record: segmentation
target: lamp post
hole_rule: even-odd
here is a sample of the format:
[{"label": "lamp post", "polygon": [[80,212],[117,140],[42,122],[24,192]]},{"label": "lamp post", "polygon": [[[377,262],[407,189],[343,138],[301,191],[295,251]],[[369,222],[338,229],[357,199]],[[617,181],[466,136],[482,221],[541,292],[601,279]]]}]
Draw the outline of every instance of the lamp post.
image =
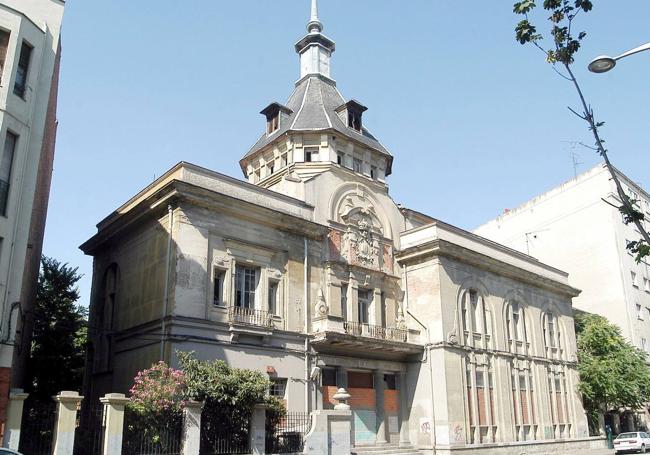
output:
[{"label": "lamp post", "polygon": [[617,61],[628,56],[638,53],[643,51],[650,50],[650,42],[630,50],[618,56],[614,57],[603,55],[597,57],[589,63],[588,68],[591,72],[598,73],[603,73],[608,71],[612,69],[616,66]]}]

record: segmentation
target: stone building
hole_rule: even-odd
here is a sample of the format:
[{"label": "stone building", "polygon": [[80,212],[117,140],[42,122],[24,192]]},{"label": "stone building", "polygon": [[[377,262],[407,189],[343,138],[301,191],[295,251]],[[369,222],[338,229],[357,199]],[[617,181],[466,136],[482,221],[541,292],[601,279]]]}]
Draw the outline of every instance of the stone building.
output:
[{"label": "stone building", "polygon": [[497,453],[538,453],[589,446],[586,420],[577,387],[571,299],[580,293],[568,284],[567,274],[523,254],[396,204],[388,194],[393,155],[364,127],[365,106],[343,98],[329,70],[335,43],[323,34],[314,0],[307,35],[295,45],[301,61],[301,76],[286,104],[272,103],[262,111],[266,131],[240,161],[246,182],[181,161],[98,224],[98,233],[80,247],[94,258],[91,304],[91,346],[84,394],[92,400],[107,392],[127,392],[135,373],[162,358],[174,365],[176,350],[195,351],[201,359],[223,359],[234,366],[255,369],[268,374],[273,384],[270,393],[282,397],[292,412],[332,407],[334,389],[345,386],[352,395],[355,445],[398,444],[431,453],[463,453],[481,446]]},{"label": "stone building", "polygon": [[[622,205],[607,167],[600,163],[592,169],[477,228],[476,233],[509,246],[569,272],[571,285],[584,291],[574,301],[574,308],[590,313],[599,314],[618,326],[625,337],[638,348],[650,354],[650,268],[646,260],[637,263],[635,256],[626,247],[629,242],[640,240],[641,234],[633,224],[626,225],[617,207]],[[647,427],[650,416],[647,408],[633,412],[625,409],[620,416],[612,413],[610,424],[615,431],[634,431],[638,427]],[[650,219],[650,194],[623,173],[616,170],[624,189],[645,216]],[[650,222],[646,219],[644,223],[646,230],[650,229]]]},{"label": "stone building", "polygon": [[23,386],[24,364],[30,350],[33,311],[51,179],[57,124],[56,115],[60,52],[59,36],[64,8],[64,0],[0,0],[0,142],[2,146],[0,150],[0,422],[4,422],[4,416],[10,385]]}]

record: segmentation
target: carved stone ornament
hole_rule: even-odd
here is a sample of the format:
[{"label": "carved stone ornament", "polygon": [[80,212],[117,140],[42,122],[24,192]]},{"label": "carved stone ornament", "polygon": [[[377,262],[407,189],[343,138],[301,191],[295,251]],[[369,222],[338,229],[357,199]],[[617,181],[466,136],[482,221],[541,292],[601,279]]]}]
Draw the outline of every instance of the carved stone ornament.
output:
[{"label": "carved stone ornament", "polygon": [[488,359],[486,355],[481,353],[479,354],[472,352],[470,352],[469,356],[469,360],[471,364],[474,364],[478,366],[484,366],[488,365]]},{"label": "carved stone ornament", "polygon": [[526,371],[530,369],[529,361],[522,359],[514,358],[513,361],[513,369],[517,370],[518,371]]},{"label": "carved stone ornament", "polygon": [[[364,195],[348,195],[342,204],[338,214],[340,219],[347,227],[342,243],[342,255],[350,262],[354,259],[363,266],[379,266],[379,261],[380,245],[376,235],[382,235],[383,228],[374,208],[366,199]],[[354,251],[354,255],[350,254]]]},{"label": "carved stone ornament", "polygon": [[323,291],[322,289],[319,289],[318,297],[317,302],[315,308],[315,317],[318,318],[326,317],[328,315],[329,309],[326,302]]}]

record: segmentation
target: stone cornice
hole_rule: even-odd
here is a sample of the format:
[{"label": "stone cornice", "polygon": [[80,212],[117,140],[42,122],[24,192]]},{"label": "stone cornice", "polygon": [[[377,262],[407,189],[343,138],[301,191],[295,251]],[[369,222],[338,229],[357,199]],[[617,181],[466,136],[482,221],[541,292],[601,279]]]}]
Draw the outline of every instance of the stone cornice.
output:
[{"label": "stone cornice", "polygon": [[401,265],[407,265],[412,262],[420,261],[431,257],[440,256],[446,257],[466,263],[498,275],[511,278],[570,297],[575,297],[581,294],[579,290],[568,285],[534,273],[466,248],[441,239],[434,239],[405,249],[397,253],[396,258]]},{"label": "stone cornice", "polygon": [[309,220],[260,205],[182,181],[173,179],[163,186],[150,193],[127,211],[116,216],[111,223],[99,228],[98,233],[80,246],[84,253],[93,255],[97,249],[117,235],[123,233],[143,220],[152,219],[164,216],[168,204],[174,207],[188,203],[194,206],[209,208],[229,213],[235,216],[245,217],[253,222],[270,226],[276,229],[294,233],[316,239],[324,238],[330,232],[327,227]]}]

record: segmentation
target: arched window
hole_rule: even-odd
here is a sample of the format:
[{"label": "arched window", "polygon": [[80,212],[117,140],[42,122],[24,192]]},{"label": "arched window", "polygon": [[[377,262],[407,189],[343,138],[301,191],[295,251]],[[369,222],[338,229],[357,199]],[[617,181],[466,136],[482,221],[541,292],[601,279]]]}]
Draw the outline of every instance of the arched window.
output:
[{"label": "arched window", "polygon": [[95,363],[95,372],[102,372],[111,370],[113,365],[114,347],[114,339],[113,335],[115,322],[115,317],[116,299],[118,287],[119,273],[117,264],[111,264],[106,271],[99,303],[96,312],[96,320],[95,329],[97,332],[96,338]]},{"label": "arched window", "polygon": [[462,295],[461,306],[461,315],[465,344],[472,346],[479,345],[489,345],[491,333],[491,314],[485,303],[485,300],[476,289],[469,289]]},{"label": "arched window", "polygon": [[543,326],[545,349],[546,356],[549,358],[562,358],[563,351],[562,340],[558,318],[553,312],[546,312],[544,315]]},{"label": "arched window", "polygon": [[506,308],[506,321],[507,343],[510,351],[517,353],[527,353],[530,344],[528,335],[524,310],[521,304],[516,301],[511,301]]}]

